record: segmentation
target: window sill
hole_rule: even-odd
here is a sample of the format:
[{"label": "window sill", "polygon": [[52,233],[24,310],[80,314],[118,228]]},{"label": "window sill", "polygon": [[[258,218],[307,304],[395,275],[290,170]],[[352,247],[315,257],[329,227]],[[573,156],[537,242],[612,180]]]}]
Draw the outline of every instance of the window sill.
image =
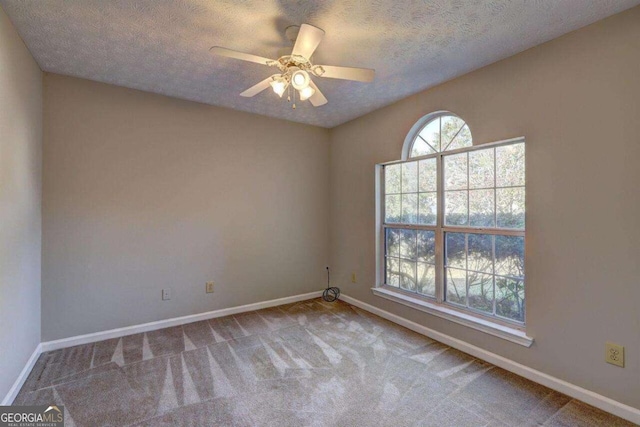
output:
[{"label": "window sill", "polygon": [[470,315],[436,304],[384,287],[371,288],[374,295],[378,296],[435,316],[440,317],[502,339],[521,345],[525,347],[530,347],[533,343],[534,339],[526,335],[526,333],[518,329],[496,323]]}]

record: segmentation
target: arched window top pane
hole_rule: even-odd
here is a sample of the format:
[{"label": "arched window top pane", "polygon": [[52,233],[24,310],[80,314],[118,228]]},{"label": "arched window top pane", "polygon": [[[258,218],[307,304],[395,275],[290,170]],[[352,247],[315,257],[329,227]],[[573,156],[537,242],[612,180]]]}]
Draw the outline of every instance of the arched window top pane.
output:
[{"label": "arched window top pane", "polygon": [[440,152],[449,151],[472,146],[472,136],[468,125],[459,117],[449,112],[433,113],[425,117],[428,120],[419,128],[411,142],[411,146],[408,157],[410,158],[423,156]]}]

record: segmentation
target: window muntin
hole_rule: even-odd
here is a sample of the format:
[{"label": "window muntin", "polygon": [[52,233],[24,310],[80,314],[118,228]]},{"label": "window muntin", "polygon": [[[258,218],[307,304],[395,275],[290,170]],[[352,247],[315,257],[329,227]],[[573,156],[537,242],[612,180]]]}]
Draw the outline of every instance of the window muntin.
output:
[{"label": "window muntin", "polygon": [[524,323],[524,236],[513,235],[445,232],[445,267],[446,299],[449,303],[479,311],[485,314]]},{"label": "window muntin", "polygon": [[384,189],[382,208],[384,260],[382,265],[384,284],[463,310],[486,317],[524,324],[524,284],[525,156],[523,140],[474,147],[468,126],[457,116],[444,113],[433,118],[417,131],[409,149],[410,160],[383,165]]},{"label": "window muntin", "polygon": [[406,162],[399,164],[385,166],[385,223],[421,224],[426,225],[436,225],[437,211],[437,163],[435,158]]},{"label": "window muntin", "polygon": [[525,210],[524,163],[524,142],[504,146],[482,149],[443,156],[444,184],[445,225],[491,228],[524,229]]},{"label": "window muntin", "polygon": [[415,138],[412,143],[409,158],[418,157],[432,154],[440,152],[449,151],[472,146],[472,140],[471,133],[467,124],[461,118],[449,113],[442,113],[433,118],[424,125]]},{"label": "window muntin", "polygon": [[408,291],[431,297],[436,297],[436,285],[435,270],[436,266],[435,243],[435,232],[431,230],[423,230],[392,228],[386,228],[385,233],[386,248],[385,259],[387,275],[387,284]]}]

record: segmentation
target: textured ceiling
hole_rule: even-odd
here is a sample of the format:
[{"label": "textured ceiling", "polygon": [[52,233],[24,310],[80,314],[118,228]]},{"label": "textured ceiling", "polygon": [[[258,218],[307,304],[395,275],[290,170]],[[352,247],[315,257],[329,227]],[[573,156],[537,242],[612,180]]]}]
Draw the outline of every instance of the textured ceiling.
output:
[{"label": "textured ceiling", "polygon": [[[288,0],[0,0],[2,5],[43,70],[59,73],[325,127],[332,127],[449,79],[524,50],[638,4],[640,0],[434,0],[412,1],[378,0],[300,1]],[[279,49],[291,44],[283,35],[288,25],[308,23],[324,29],[326,34],[313,59],[314,63],[372,68],[376,70],[376,80],[371,84],[314,78],[330,103],[314,109],[307,101],[294,110],[269,89],[252,98],[242,98],[237,94],[275,72],[275,68],[212,56],[207,49],[216,45],[276,59]]]}]

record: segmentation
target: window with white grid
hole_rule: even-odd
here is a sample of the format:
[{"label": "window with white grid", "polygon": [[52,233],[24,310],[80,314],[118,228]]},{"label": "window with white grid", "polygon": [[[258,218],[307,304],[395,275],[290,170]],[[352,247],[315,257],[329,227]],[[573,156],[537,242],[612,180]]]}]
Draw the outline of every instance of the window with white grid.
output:
[{"label": "window with white grid", "polygon": [[381,250],[380,269],[384,287],[424,298],[432,302],[501,322],[524,324],[525,310],[524,240],[525,236],[525,147],[523,139],[474,146],[469,126],[460,118],[450,113],[433,114],[415,133],[406,152],[407,160],[382,164],[380,186]]}]

